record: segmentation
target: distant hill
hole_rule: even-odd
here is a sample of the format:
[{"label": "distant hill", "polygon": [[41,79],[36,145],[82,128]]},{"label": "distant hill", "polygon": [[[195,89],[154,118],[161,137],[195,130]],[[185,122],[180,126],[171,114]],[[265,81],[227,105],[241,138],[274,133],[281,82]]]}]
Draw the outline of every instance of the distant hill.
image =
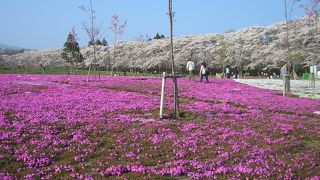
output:
[{"label": "distant hill", "polygon": [[7,49],[14,50],[22,50],[23,48],[18,47],[10,45],[0,43],[0,53]]}]

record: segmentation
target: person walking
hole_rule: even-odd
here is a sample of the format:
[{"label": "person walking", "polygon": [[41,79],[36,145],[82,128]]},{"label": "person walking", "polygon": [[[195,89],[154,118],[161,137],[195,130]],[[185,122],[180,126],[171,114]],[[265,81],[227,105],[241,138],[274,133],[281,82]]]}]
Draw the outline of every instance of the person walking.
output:
[{"label": "person walking", "polygon": [[208,77],[208,72],[209,74],[207,67],[207,65],[204,61],[201,66],[199,74],[200,74],[200,82],[202,82],[204,76],[206,79],[207,84],[209,82]]},{"label": "person walking", "polygon": [[192,55],[190,55],[190,57],[187,63],[186,70],[188,71],[189,81],[192,79],[195,81],[195,74],[194,76],[195,65],[191,58],[192,58]]},{"label": "person walking", "polygon": [[286,63],[281,67],[280,71],[280,75],[283,81],[284,88],[283,91],[283,96],[288,96],[290,91],[290,79],[289,68],[287,63]]}]

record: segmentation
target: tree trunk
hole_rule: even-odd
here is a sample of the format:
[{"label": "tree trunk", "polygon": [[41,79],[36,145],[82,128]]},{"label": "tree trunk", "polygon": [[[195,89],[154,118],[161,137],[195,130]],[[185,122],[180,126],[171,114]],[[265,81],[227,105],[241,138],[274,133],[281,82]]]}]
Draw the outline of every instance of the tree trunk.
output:
[{"label": "tree trunk", "polygon": [[[96,80],[97,76],[96,78],[97,73],[96,62],[97,64],[96,55],[96,48],[95,37],[94,30],[95,32],[94,20],[95,16],[94,18],[94,13],[92,5],[92,0],[90,0],[90,19],[91,23],[90,36],[89,34],[91,41],[92,39],[93,45],[93,63],[91,63],[94,67],[93,72],[94,70],[94,80]],[[88,73],[87,78],[87,82],[89,81],[90,75],[91,66],[90,64]]]},{"label": "tree trunk", "polygon": [[171,56],[172,68],[172,72],[174,87],[174,118],[180,118],[179,102],[178,93],[178,87],[177,80],[175,74],[175,67],[173,51],[173,22],[172,5],[172,0],[169,0],[169,8],[170,26],[170,42]]},{"label": "tree trunk", "polygon": [[222,62],[222,75],[224,76],[225,67],[225,63]]},{"label": "tree trunk", "polygon": [[[285,10],[286,26],[286,43],[288,50],[287,57],[287,61],[289,65],[288,69],[289,73],[290,74],[291,56],[290,46],[289,41],[289,22],[288,18],[287,5],[287,0],[284,0]],[[289,78],[285,81],[289,81],[284,85],[286,90],[290,90],[290,82],[290,78]],[[287,96],[290,94],[288,93],[284,94]],[[289,86],[289,87],[287,87],[285,86]]]},{"label": "tree trunk", "polygon": [[[318,26],[317,28],[318,22],[318,18],[316,15],[315,29],[315,33],[316,45],[316,49],[319,44],[318,41],[318,36],[317,38],[318,34],[317,36],[318,30]],[[314,88],[315,88],[316,77],[317,75],[317,71],[314,71],[312,77],[311,87]],[[316,59],[312,58],[312,66],[315,66],[315,60]],[[316,57],[318,57],[317,54],[318,54],[317,52]]]},{"label": "tree trunk", "polygon": [[71,61],[71,67],[70,74],[74,74],[74,63],[75,62]]},{"label": "tree trunk", "polygon": [[[116,60],[116,54],[117,56],[116,52],[117,46],[117,35],[115,31],[114,38],[114,44],[113,57],[113,63],[116,63],[115,58]],[[112,73],[113,75],[113,72]]]}]

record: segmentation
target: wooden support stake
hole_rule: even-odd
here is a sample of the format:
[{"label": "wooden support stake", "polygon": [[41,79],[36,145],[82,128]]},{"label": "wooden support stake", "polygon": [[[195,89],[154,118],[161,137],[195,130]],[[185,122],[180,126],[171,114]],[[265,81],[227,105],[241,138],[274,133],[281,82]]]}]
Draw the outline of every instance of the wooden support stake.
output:
[{"label": "wooden support stake", "polygon": [[90,73],[91,69],[91,65],[90,64],[88,73],[87,78],[87,82],[89,82]]},{"label": "wooden support stake", "polygon": [[160,109],[160,119],[163,119],[164,106],[164,102],[165,88],[165,84],[166,74],[167,73],[163,72],[162,83],[161,94]]}]

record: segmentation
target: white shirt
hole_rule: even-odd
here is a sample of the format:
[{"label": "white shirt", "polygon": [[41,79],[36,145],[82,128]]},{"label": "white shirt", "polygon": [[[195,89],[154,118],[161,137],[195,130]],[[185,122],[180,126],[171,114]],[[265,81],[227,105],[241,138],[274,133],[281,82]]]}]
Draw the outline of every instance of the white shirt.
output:
[{"label": "white shirt", "polygon": [[230,73],[230,72],[229,68],[226,68],[226,73]]},{"label": "white shirt", "polygon": [[186,69],[190,71],[194,70],[195,69],[195,65],[193,61],[188,61],[187,64]]},{"label": "white shirt", "polygon": [[200,74],[206,74],[207,72],[207,67],[205,67],[202,65],[200,69]]},{"label": "white shirt", "polygon": [[282,77],[286,76],[288,74],[288,70],[286,66],[282,66],[280,70],[280,73]]}]

